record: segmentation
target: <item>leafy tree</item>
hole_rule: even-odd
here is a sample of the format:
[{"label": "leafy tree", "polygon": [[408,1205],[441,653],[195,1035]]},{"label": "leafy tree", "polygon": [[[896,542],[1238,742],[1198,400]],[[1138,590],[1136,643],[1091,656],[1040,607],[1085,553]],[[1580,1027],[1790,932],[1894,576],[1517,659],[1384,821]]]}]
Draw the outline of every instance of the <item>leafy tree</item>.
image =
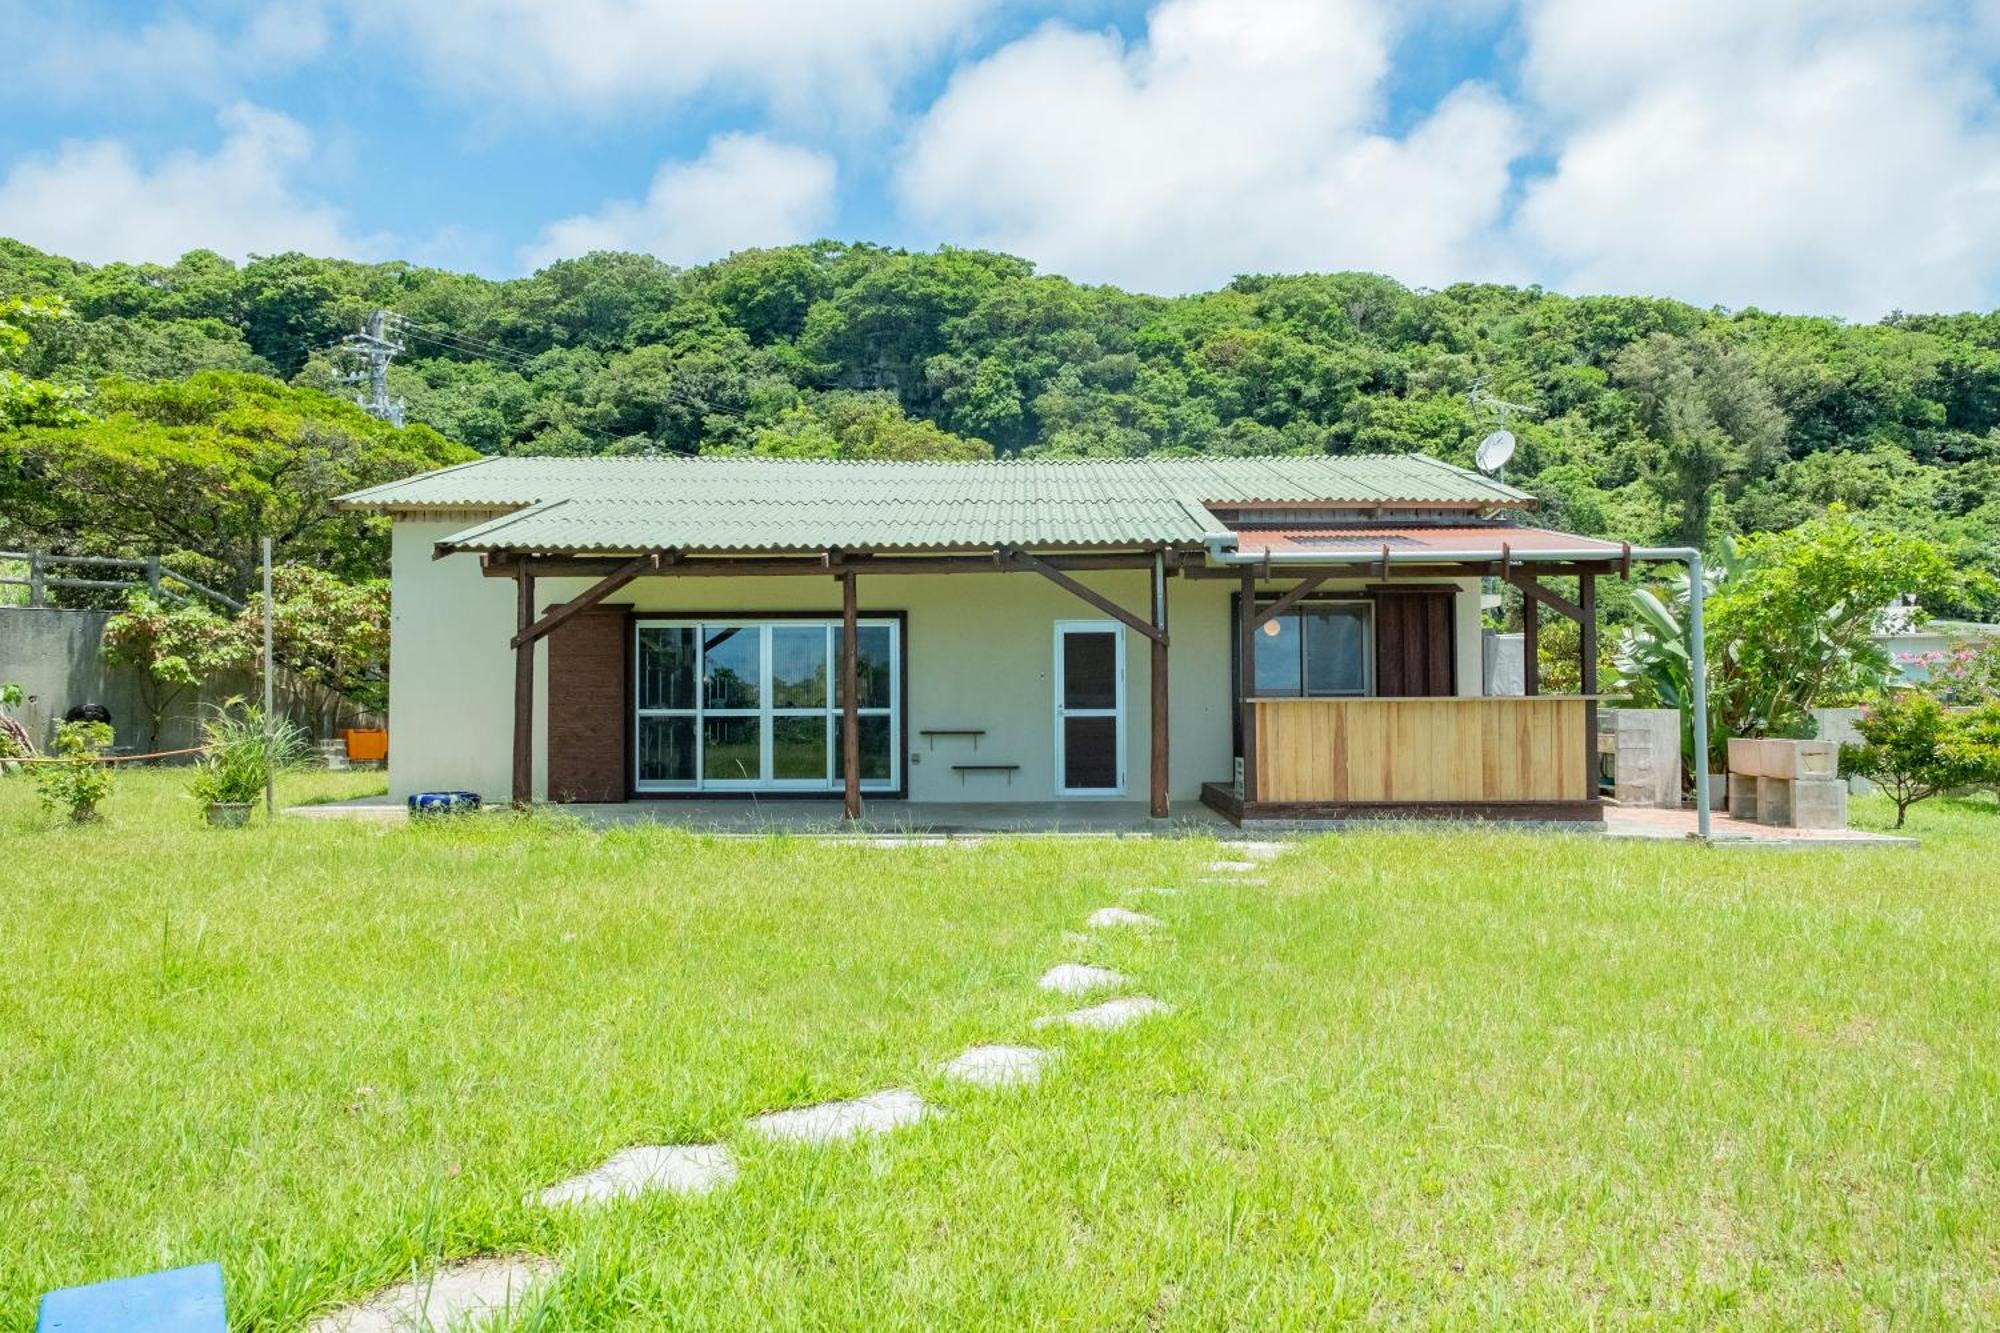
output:
[{"label": "leafy tree", "polygon": [[2000,800],[2000,698],[1989,698],[1978,706],[1953,718],[1953,731],[1946,744],[1947,759],[1951,764],[1963,767],[1965,784],[1983,788]]},{"label": "leafy tree", "polygon": [[281,560],[314,565],[352,579],[373,576],[385,564],[386,534],[381,522],[339,512],[333,501],[346,492],[476,456],[425,427],[393,428],[348,404],[253,375],[206,372],[180,383],[100,382],[91,404],[94,416],[75,425],[31,429],[0,437],[0,477],[15,477],[7,497],[15,538],[53,547],[89,547],[113,533],[121,545],[140,554],[191,552],[223,570],[228,592],[243,597],[256,582],[260,537],[269,535]]},{"label": "leafy tree", "polygon": [[[1813,733],[1812,709],[1867,697],[1883,689],[1894,674],[1893,663],[1872,638],[1881,611],[1905,597],[1946,586],[1952,573],[1942,553],[1929,542],[1864,528],[1840,510],[1788,532],[1762,535],[1725,546],[1720,558],[1707,570],[1706,633],[1711,761],[1719,760],[1730,736],[1805,736]],[[1683,709],[1685,756],[1693,762],[1690,719],[1693,673],[1684,627],[1689,585],[1684,575],[1675,582],[1671,606],[1650,589],[1632,595],[1633,622],[1624,630],[1613,658],[1620,686],[1648,705]]]},{"label": "leafy tree", "polygon": [[29,298],[13,297],[0,300],[0,430],[29,425],[58,425],[76,419],[75,391],[18,373],[9,367],[27,351],[35,331],[68,318],[67,308],[59,301],[43,297]]},{"label": "leafy tree", "polygon": [[214,675],[243,661],[240,638],[226,619],[196,602],[170,607],[142,591],[131,594],[123,610],[106,622],[99,651],[108,663],[132,666],[137,672],[142,703],[149,717],[147,749],[158,749],[160,728],[169,710],[189,689],[197,689]]},{"label": "leafy tree", "polygon": [[1981,775],[1951,716],[1935,698],[1921,691],[1902,691],[1864,709],[1855,726],[1863,741],[1843,748],[1843,770],[1871,779],[1889,795],[1897,809],[1896,828],[1903,828],[1909,806],[1976,780]]},{"label": "leafy tree", "polygon": [[1688,338],[1657,332],[1622,352],[1614,366],[1614,378],[1633,399],[1637,421],[1652,446],[1647,477],[1665,503],[1680,513],[1672,536],[1682,545],[1702,545],[1707,542],[1716,489],[1723,481],[1765,473],[1777,460],[1788,423],[1748,356],[1739,349],[1712,336]]},{"label": "leafy tree", "polygon": [[[273,657],[283,669],[285,687],[298,692],[318,735],[330,735],[339,729],[343,714],[355,707],[378,711],[386,707],[389,642],[389,586],[383,579],[352,584],[311,566],[287,565],[273,569]],[[253,667],[261,658],[263,609],[260,591],[231,626],[231,656],[240,664]]]}]

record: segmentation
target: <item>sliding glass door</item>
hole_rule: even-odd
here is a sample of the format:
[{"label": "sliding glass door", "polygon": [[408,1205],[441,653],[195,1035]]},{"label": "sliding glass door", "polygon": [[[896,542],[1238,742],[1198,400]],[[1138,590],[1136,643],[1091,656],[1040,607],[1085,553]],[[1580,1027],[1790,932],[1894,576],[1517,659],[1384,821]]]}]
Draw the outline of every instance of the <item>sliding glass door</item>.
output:
[{"label": "sliding glass door", "polygon": [[[638,622],[636,641],[636,790],[644,791],[836,791],[844,784],[838,620],[648,620]],[[894,791],[900,784],[900,624],[893,620],[868,619],[859,623],[857,664],[861,775],[863,790]]]}]

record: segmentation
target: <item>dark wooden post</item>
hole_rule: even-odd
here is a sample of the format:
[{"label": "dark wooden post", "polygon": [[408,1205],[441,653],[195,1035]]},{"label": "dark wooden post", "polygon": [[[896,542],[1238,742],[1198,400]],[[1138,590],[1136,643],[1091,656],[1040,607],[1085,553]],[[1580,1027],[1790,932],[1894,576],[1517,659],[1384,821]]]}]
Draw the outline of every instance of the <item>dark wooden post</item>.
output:
[{"label": "dark wooden post", "polygon": [[1524,694],[1531,697],[1539,694],[1539,602],[1524,591],[1522,595],[1523,653]]},{"label": "dark wooden post", "polygon": [[840,667],[843,693],[842,706],[842,743],[845,815],[849,819],[859,819],[861,812],[861,800],[859,762],[858,667],[858,608],[856,576],[852,570],[842,573],[843,611]]},{"label": "dark wooden post", "polygon": [[1159,634],[1151,640],[1151,754],[1150,816],[1155,819],[1166,819],[1170,813],[1170,793],[1169,772],[1170,761],[1167,616],[1165,558],[1163,553],[1156,553],[1153,575],[1152,624]]},{"label": "dark wooden post", "polygon": [[1239,703],[1242,759],[1244,768],[1243,799],[1246,804],[1257,799],[1257,746],[1255,710],[1252,701],[1254,687],[1255,573],[1246,571],[1241,580],[1239,628]]},{"label": "dark wooden post", "polygon": [[515,650],[515,683],[512,770],[512,801],[518,807],[526,807],[532,802],[532,744],[535,641],[524,636],[534,621],[534,577],[523,557],[516,564],[517,594],[517,635],[523,636]]},{"label": "dark wooden post", "polygon": [[1598,705],[1594,697],[1598,692],[1598,650],[1595,575],[1587,572],[1579,574],[1580,644],[1580,692],[1589,697],[1585,705],[1586,799],[1599,800],[1598,763]]}]

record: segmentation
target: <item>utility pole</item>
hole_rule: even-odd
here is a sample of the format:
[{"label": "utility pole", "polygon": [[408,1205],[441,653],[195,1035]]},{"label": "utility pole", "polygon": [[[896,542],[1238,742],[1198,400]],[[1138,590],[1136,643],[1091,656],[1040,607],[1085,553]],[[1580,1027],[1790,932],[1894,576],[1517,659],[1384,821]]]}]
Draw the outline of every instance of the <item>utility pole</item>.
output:
[{"label": "utility pole", "polygon": [[341,346],[365,360],[366,368],[342,377],[346,383],[367,383],[370,391],[366,397],[357,395],[356,402],[373,416],[397,426],[403,425],[405,404],[401,399],[391,401],[388,395],[386,375],[389,363],[406,348],[390,336],[394,312],[378,309],[370,313],[363,332],[342,337]]},{"label": "utility pole", "polygon": [[274,670],[272,538],[264,536],[261,543],[263,595],[262,616],[263,651],[263,710],[262,723],[264,746],[266,825],[273,821],[275,808],[274,787],[274,720],[275,694]]}]

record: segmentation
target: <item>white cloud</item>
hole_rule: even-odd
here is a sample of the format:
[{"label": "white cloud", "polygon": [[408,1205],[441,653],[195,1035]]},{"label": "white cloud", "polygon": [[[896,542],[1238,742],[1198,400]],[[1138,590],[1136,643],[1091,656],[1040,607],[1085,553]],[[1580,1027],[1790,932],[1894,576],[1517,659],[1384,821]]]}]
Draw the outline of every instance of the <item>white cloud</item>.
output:
[{"label": "white cloud", "polygon": [[68,142],[52,155],[19,158],[0,182],[0,233],[75,259],[170,262],[189,249],[210,248],[232,257],[296,249],[318,255],[363,256],[381,250],[381,243],[350,237],[338,212],[301,196],[292,180],[312,160],[313,138],[296,120],[241,102],[218,114],[223,137],[213,154],[180,151],[145,167],[126,144],[113,139]]},{"label": "white cloud", "polygon": [[431,86],[507,103],[606,111],[630,104],[656,105],[704,92],[768,102],[790,120],[817,118],[829,110],[843,120],[872,120],[884,115],[898,81],[961,37],[998,0],[721,0],[422,0],[357,0],[356,21],[385,48],[408,48]]},{"label": "white cloud", "polygon": [[207,102],[229,101],[244,80],[284,73],[317,57],[328,43],[327,25],[317,0],[266,3],[253,8],[233,30],[171,13],[128,28],[90,23],[75,11],[16,0],[0,3],[0,31],[7,31],[19,57],[10,61],[8,88],[64,101],[133,96],[184,97]]},{"label": "white cloud", "polygon": [[1461,87],[1401,138],[1375,132],[1392,35],[1387,14],[1372,0],[1164,0],[1149,15],[1146,39],[1128,49],[1117,37],[1054,23],[959,71],[913,133],[895,181],[904,209],[940,239],[1005,248],[1075,277],[1170,292],[1208,286],[1254,269],[1357,268],[1384,270],[1411,282],[1439,283],[1501,267],[1495,244],[1519,135],[1514,115],[1495,92],[1473,83]]},{"label": "white cloud", "polygon": [[715,136],[698,159],[661,165],[644,200],[613,200],[594,213],[565,218],[550,225],[536,242],[522,250],[523,265],[532,268],[594,250],[629,250],[649,253],[674,265],[704,262],[741,248],[789,243],[813,238],[831,220],[835,202],[836,166],[831,157],[759,135],[738,133]]},{"label": "white cloud", "polygon": [[1980,35],[1926,2],[1891,8],[1858,0],[1691,0],[1674,6],[1605,6],[1594,0],[1528,0],[1524,81],[1537,113],[1551,129],[1555,166],[1527,188],[1516,230],[1550,283],[1566,290],[1638,292],[1716,303],[1876,317],[1892,309],[1952,309],[1990,305],[2000,296],[2000,145],[1993,127],[1999,105],[1979,63]]}]

